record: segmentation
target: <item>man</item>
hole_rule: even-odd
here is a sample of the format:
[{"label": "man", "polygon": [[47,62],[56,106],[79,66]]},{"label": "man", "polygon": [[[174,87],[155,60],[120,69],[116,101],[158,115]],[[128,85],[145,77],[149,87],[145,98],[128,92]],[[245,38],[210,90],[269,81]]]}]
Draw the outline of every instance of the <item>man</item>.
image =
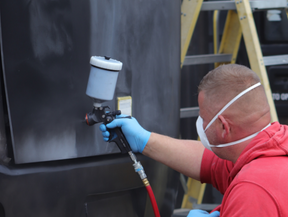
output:
[{"label": "man", "polygon": [[[107,128],[121,127],[133,151],[141,153],[163,163],[187,176],[206,183],[210,183],[224,195],[221,206],[214,209],[220,211],[220,217],[243,216],[274,216],[288,216],[288,209],[286,205],[288,200],[288,160],[287,156],[288,150],[288,127],[277,122],[270,124],[270,112],[264,89],[258,76],[250,69],[240,65],[233,64],[229,65],[223,65],[209,72],[200,83],[198,100],[199,106],[199,116],[196,124],[199,137],[201,141],[181,140],[149,132],[142,128],[135,119],[117,119],[107,125]],[[219,212],[210,214],[197,210],[192,212],[187,216],[218,216]],[[104,140],[108,140],[109,133],[103,124],[99,127],[103,132]]]}]

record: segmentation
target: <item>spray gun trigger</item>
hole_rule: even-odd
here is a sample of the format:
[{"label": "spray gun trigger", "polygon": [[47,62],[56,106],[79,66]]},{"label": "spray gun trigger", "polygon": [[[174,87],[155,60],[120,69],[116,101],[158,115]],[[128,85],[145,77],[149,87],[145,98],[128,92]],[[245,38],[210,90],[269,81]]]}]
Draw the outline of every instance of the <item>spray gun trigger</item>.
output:
[{"label": "spray gun trigger", "polygon": [[117,110],[113,112],[112,113],[113,116],[120,115],[121,115],[121,110]]},{"label": "spray gun trigger", "polygon": [[112,130],[109,131],[110,135],[109,138],[109,142],[114,142],[115,138],[116,140],[117,134]]}]

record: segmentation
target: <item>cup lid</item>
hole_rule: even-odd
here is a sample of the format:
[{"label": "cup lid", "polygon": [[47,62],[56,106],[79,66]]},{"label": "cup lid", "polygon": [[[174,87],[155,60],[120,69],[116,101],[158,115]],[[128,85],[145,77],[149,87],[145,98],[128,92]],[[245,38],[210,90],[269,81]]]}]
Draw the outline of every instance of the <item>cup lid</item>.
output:
[{"label": "cup lid", "polygon": [[102,68],[104,69],[116,71],[120,71],[122,68],[122,62],[118,61],[107,56],[101,57],[103,56],[92,56],[90,60],[90,64],[96,67]]}]

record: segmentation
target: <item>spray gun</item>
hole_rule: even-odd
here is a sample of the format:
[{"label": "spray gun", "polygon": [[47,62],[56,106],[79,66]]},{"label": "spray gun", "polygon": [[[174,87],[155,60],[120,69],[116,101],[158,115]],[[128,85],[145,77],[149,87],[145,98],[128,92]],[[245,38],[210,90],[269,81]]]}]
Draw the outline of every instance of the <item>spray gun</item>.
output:
[{"label": "spray gun", "polygon": [[[121,114],[121,110],[113,111],[109,111],[110,108],[107,106],[102,106],[102,103],[113,99],[117,80],[119,72],[122,68],[122,63],[107,56],[103,57],[92,56],[90,60],[91,67],[86,93],[93,101],[94,108],[93,108],[92,112],[86,114],[85,121],[89,126],[93,125],[97,123],[104,123],[105,125],[113,121],[116,117],[116,116]],[[154,213],[156,217],[160,217],[159,209],[156,202],[155,197],[149,182],[140,161],[137,161],[137,159],[133,152],[120,127],[117,127],[113,129],[108,129],[110,134],[109,142],[115,142],[118,147],[122,153],[129,153],[130,158],[133,162],[134,170],[138,173],[146,188],[151,201]],[[132,118],[129,116],[125,117],[120,118]]]},{"label": "spray gun", "polygon": [[[113,121],[116,117],[116,116],[121,114],[120,110],[110,112],[108,106],[102,106],[102,103],[113,99],[117,80],[119,72],[122,68],[122,63],[107,56],[103,57],[92,56],[90,60],[91,67],[86,93],[93,101],[94,108],[93,108],[92,112],[86,114],[85,121],[89,126],[93,125],[97,123],[104,123],[105,125]],[[140,161],[138,161],[125,137],[120,127],[117,127],[113,129],[106,129],[110,132],[109,142],[115,142],[119,148],[122,153],[128,153],[130,157],[133,162],[134,170],[138,173],[146,188],[151,201],[155,216],[160,217],[159,210],[155,198],[154,194],[151,187]],[[125,117],[120,118],[132,118],[129,116]]]},{"label": "spray gun", "polygon": [[[94,108],[93,108],[92,112],[86,114],[85,120],[88,125],[91,126],[97,123],[104,123],[105,125],[113,121],[116,117],[116,116],[121,114],[121,110],[113,111],[109,111],[110,108],[107,106],[102,106],[102,103],[113,99],[117,80],[119,72],[122,68],[122,63],[107,56],[103,57],[96,56],[92,56],[90,60],[91,67],[86,93],[93,101]],[[134,163],[138,162],[135,155],[133,153],[130,146],[125,137],[120,127],[112,129],[108,129],[110,134],[109,142],[115,142],[118,147],[122,153],[129,153],[130,158]],[[131,118],[129,115],[122,118]]]}]

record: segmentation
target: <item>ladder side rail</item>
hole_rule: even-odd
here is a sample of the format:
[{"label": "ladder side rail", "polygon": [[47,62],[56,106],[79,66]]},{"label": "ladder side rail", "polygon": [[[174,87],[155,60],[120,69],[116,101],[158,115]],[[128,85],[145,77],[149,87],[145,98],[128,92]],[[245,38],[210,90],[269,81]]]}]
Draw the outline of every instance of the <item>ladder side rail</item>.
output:
[{"label": "ladder side rail", "polygon": [[[201,8],[203,1],[204,0],[183,0],[181,7],[181,60],[181,68],[182,68],[190,43],[195,27]],[[198,189],[199,188],[189,188],[192,179],[189,178],[187,184],[189,190],[188,190],[187,194],[184,195],[182,202],[182,208],[192,208],[192,204],[190,200],[191,196],[192,193],[193,195],[193,191]],[[199,189],[206,189],[205,188],[206,184],[202,184],[205,185]],[[196,197],[198,198],[199,193],[196,192]],[[203,194],[202,197],[203,199]]]},{"label": "ladder side rail", "polygon": [[195,27],[201,8],[203,1],[204,0],[183,0],[181,7],[181,58],[181,67],[182,67],[191,40]]},{"label": "ladder side rail", "polygon": [[257,33],[251,8],[248,0],[242,0],[236,2],[236,6],[243,34],[245,44],[249,60],[251,69],[259,75],[261,82],[265,90],[269,105],[270,105],[271,122],[278,121],[275,105],[273,99],[268,77],[263,59],[263,57]]},{"label": "ladder side rail", "polygon": [[227,63],[235,63],[237,57],[240,44],[242,35],[242,31],[237,13],[233,10],[229,10],[227,14],[227,16],[225,24],[221,41],[219,50],[219,54],[232,54],[230,61],[222,62],[215,63],[215,67],[217,67],[222,64]]}]

